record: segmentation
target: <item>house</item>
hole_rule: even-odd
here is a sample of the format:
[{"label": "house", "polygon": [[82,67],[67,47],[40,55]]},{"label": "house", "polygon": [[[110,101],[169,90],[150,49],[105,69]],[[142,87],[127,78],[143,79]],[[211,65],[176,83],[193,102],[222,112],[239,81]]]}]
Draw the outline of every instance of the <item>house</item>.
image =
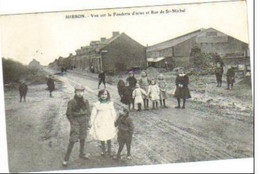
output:
[{"label": "house", "polygon": [[71,54],[66,58],[60,58],[55,60],[55,62],[50,63],[49,66],[54,67],[60,67],[64,66],[69,67],[73,66],[82,70],[86,70],[90,71],[91,66],[92,68],[93,66],[94,72],[99,72],[102,70],[108,73],[114,73],[118,71],[126,71],[135,68],[139,68],[141,69],[147,67],[146,54],[146,47],[145,47],[124,33],[112,32],[112,37],[108,39],[102,36],[100,40],[91,41],[89,45],[81,47],[81,48],[76,50],[76,55]]},{"label": "house", "polygon": [[28,65],[29,68],[34,69],[40,69],[43,67],[39,64],[41,63],[35,59],[33,59]]},{"label": "house", "polygon": [[219,31],[213,28],[209,28],[207,29],[200,29],[186,34],[167,41],[162,42],[148,47],[146,52],[148,60],[151,58],[162,58],[160,57],[171,58],[173,67],[178,67],[182,66],[183,67],[190,66],[191,62],[191,56],[190,58],[192,48],[196,46],[200,48],[202,53],[206,54],[217,53],[220,55],[226,65],[235,65],[242,64],[246,65],[250,64],[248,44]]},{"label": "house", "polygon": [[147,66],[146,55],[146,47],[137,42],[124,33],[114,32],[112,33],[112,37],[108,39],[104,38],[101,38],[100,41],[94,41],[90,43],[91,49],[90,47],[87,54],[88,56],[88,61],[89,65],[94,67],[94,71],[97,72],[101,70],[112,73],[114,73],[117,71],[122,71],[129,70],[133,68],[144,68]]}]

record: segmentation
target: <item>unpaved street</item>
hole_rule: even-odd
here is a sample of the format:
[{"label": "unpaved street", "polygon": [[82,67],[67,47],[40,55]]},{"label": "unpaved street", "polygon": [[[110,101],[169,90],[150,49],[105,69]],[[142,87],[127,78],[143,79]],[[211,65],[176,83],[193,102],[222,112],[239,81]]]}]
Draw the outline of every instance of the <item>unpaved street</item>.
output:
[{"label": "unpaved street", "polygon": [[[159,110],[153,110],[138,112],[134,111],[130,113],[135,125],[134,135],[132,145],[132,160],[115,161],[107,157],[101,157],[99,143],[88,136],[86,143],[86,152],[90,154],[90,159],[86,161],[78,159],[79,144],[77,144],[73,150],[68,169],[79,168],[87,168],[132,165],[157,164],[167,163],[199,161],[253,157],[253,117],[251,113],[221,108],[208,107],[202,103],[188,101],[185,110],[179,109],[175,109],[176,100],[170,96],[167,102],[168,108],[159,108]],[[65,115],[67,102],[74,96],[74,85],[81,84],[86,87],[85,97],[93,104],[97,99],[97,81],[95,78],[70,72],[63,76],[56,76],[62,83],[58,84],[53,98],[48,98],[48,91],[45,90],[46,85],[41,85],[29,86],[28,98],[26,103],[18,103],[18,93],[11,91],[5,93],[5,98],[6,106],[9,159],[9,164],[11,172],[22,171],[56,170],[64,169],[61,165],[68,143],[69,133],[69,124]],[[108,85],[108,89],[117,109],[119,106],[119,96],[115,85]],[[115,138],[112,144],[112,152],[116,153],[118,146]],[[122,155],[126,154],[125,148]]]}]

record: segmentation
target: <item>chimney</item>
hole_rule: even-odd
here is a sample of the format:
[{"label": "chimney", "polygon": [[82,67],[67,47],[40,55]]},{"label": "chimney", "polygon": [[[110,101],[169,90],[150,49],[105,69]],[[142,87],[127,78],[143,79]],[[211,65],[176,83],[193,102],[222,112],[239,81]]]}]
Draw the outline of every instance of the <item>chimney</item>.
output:
[{"label": "chimney", "polygon": [[101,37],[100,41],[103,42],[107,41],[106,40],[106,38],[105,37]]},{"label": "chimney", "polygon": [[113,37],[115,37],[119,35],[121,33],[117,32],[112,32]]}]

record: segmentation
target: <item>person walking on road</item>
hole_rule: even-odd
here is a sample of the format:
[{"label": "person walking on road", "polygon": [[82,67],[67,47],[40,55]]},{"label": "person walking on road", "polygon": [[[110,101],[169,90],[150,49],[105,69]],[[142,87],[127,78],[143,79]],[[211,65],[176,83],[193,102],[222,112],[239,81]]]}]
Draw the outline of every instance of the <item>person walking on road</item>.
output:
[{"label": "person walking on road", "polygon": [[105,156],[106,152],[105,143],[107,143],[108,151],[107,151],[109,156],[111,156],[111,140],[116,136],[117,132],[117,130],[114,124],[117,118],[116,113],[114,106],[114,104],[110,99],[110,93],[106,90],[104,89],[99,91],[98,95],[99,101],[95,103],[94,102],[93,108],[92,110],[89,124],[90,128],[89,133],[95,140],[99,140],[101,143],[101,147],[102,151],[100,155]]},{"label": "person walking on road", "polygon": [[80,150],[79,157],[83,159],[88,159],[88,158],[84,152],[85,140],[87,136],[87,127],[89,118],[91,113],[89,104],[88,100],[84,99],[83,94],[84,96],[84,87],[80,86],[76,86],[75,89],[75,94],[74,98],[69,101],[67,107],[66,116],[70,123],[70,132],[69,145],[68,145],[66,154],[64,160],[62,164],[63,166],[67,166],[73,147],[76,142],[80,141]]},{"label": "person walking on road", "polygon": [[176,78],[175,85],[176,83],[176,89],[174,95],[175,98],[177,98],[178,106],[174,107],[177,108],[177,109],[182,107],[180,105],[181,99],[183,99],[183,104],[182,109],[185,109],[185,105],[186,99],[191,98],[190,92],[188,86],[189,82],[189,78],[187,74],[186,75],[183,69],[180,69]]},{"label": "person walking on road", "polygon": [[101,84],[102,82],[104,86],[104,88],[106,88],[106,84],[105,79],[106,81],[106,76],[104,72],[102,71],[100,72],[98,78],[99,76],[99,81],[98,88],[98,90]]},{"label": "person walking on road", "polygon": [[53,77],[54,76],[50,75],[47,81],[47,84],[50,95],[51,98],[52,96],[52,91],[56,90],[55,89],[55,86]]}]

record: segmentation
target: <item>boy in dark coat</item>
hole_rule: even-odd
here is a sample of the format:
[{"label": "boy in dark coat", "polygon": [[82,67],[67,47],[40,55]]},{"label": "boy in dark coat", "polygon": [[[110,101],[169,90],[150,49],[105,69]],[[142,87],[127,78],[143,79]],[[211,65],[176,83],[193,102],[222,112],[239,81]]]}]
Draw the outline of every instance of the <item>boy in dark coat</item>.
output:
[{"label": "boy in dark coat", "polygon": [[186,99],[191,98],[190,92],[188,86],[189,82],[189,78],[187,74],[185,74],[183,70],[179,70],[179,72],[176,78],[175,85],[176,83],[176,89],[174,95],[175,98],[177,98],[178,104],[179,105],[175,107],[177,108],[181,108],[180,105],[180,99],[183,99],[183,104],[182,109],[185,109],[185,105]]},{"label": "boy in dark coat", "polygon": [[131,88],[134,89],[136,85],[137,81],[135,77],[134,78],[134,73],[133,72],[129,72],[129,76],[126,80],[126,81]]},{"label": "boy in dark coat", "polygon": [[119,117],[115,123],[115,126],[118,126],[118,138],[117,138],[119,145],[119,147],[117,155],[115,159],[119,160],[121,156],[121,153],[123,149],[125,144],[126,144],[127,150],[127,158],[130,159],[131,159],[131,147],[132,137],[134,129],[134,125],[132,120],[129,116],[129,110],[125,108],[122,109],[124,110],[120,113]]},{"label": "boy in dark coat", "polygon": [[80,152],[79,157],[84,159],[88,159],[89,158],[85,155],[84,150],[85,141],[87,134],[87,127],[91,112],[90,109],[89,102],[83,98],[84,89],[85,88],[81,86],[77,86],[76,88],[75,86],[75,94],[74,98],[69,101],[68,104],[67,108],[66,115],[70,123],[70,136],[69,143],[66,154],[64,160],[62,164],[63,166],[67,166],[74,144],[80,140]]},{"label": "boy in dark coat", "polygon": [[26,93],[27,95],[28,88],[24,81],[22,81],[22,82],[19,86],[20,101],[21,102],[22,102],[22,98],[24,98],[24,103],[26,100]]},{"label": "boy in dark coat", "polygon": [[125,87],[125,83],[121,78],[118,82],[117,87],[120,98],[122,98],[123,92],[123,88]]},{"label": "boy in dark coat", "polygon": [[99,76],[99,81],[98,88],[98,90],[102,82],[103,84],[106,89],[106,84],[105,79],[106,77],[104,72],[102,71],[100,72],[98,78]]},{"label": "boy in dark coat", "polygon": [[56,90],[55,89],[54,78],[53,80],[52,76],[49,76],[48,81],[47,79],[47,83],[48,89],[50,93],[50,97],[52,97],[52,91]]},{"label": "boy in dark coat", "polygon": [[122,91],[121,102],[126,105],[128,105],[129,111],[131,107],[131,103],[133,107],[134,110],[134,101],[132,97],[132,94],[133,90],[130,86],[126,86],[124,87],[123,87]]},{"label": "boy in dark coat", "polygon": [[226,77],[227,75],[227,90],[232,89],[233,88],[233,84],[235,81],[235,74],[234,67],[230,67],[227,72]]}]

